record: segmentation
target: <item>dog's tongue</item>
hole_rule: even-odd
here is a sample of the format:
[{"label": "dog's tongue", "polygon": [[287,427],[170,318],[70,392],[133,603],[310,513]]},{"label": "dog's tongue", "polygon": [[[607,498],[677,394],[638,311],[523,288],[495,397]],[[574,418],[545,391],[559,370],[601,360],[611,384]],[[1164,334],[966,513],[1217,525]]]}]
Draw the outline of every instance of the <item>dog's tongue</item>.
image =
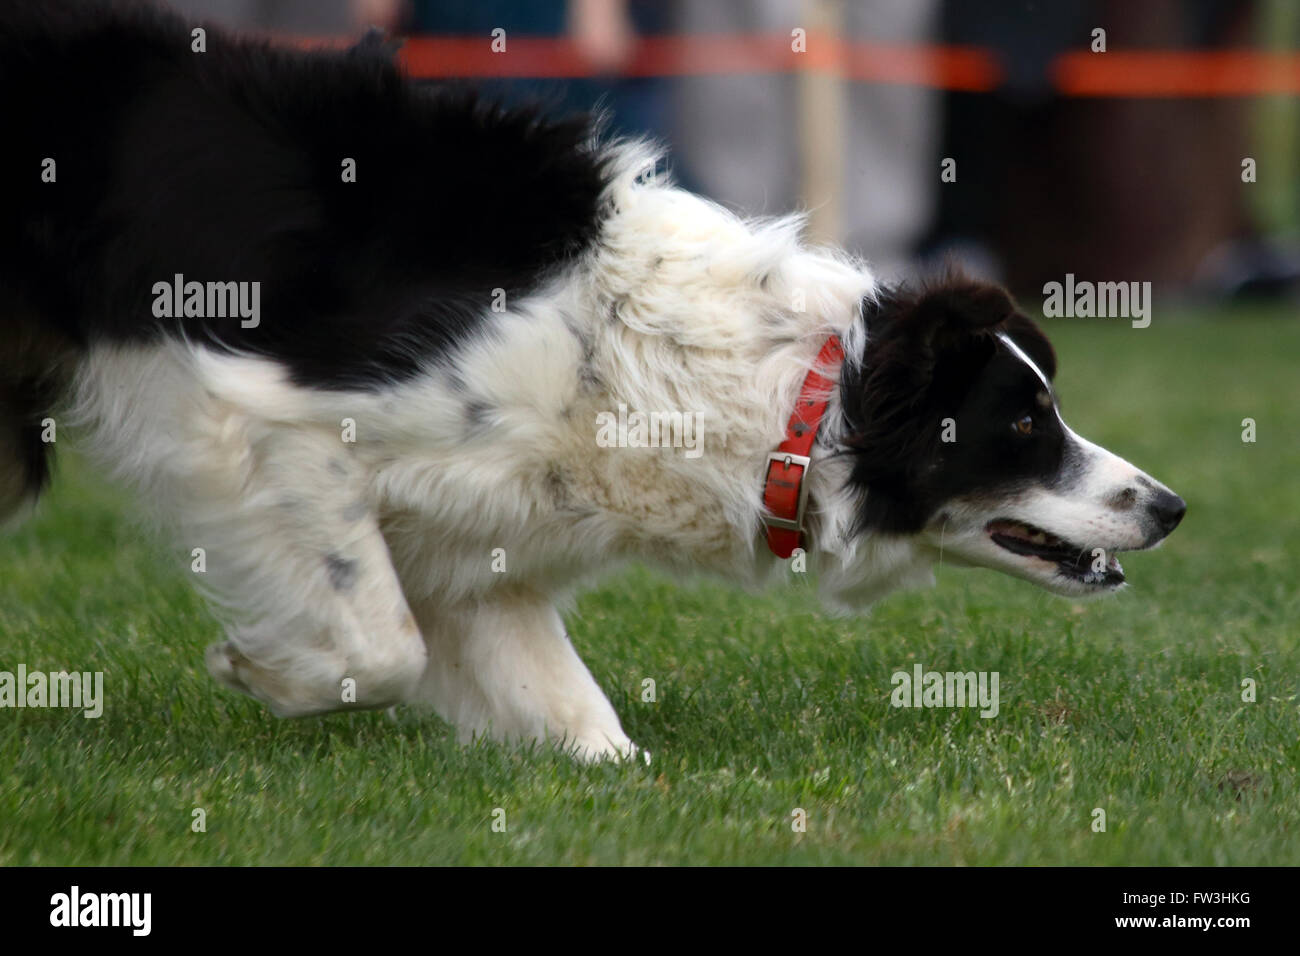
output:
[{"label": "dog's tongue", "polygon": [[1034,540],[1035,534],[1023,524],[1007,520],[998,520],[988,523],[987,532],[1030,542]]}]

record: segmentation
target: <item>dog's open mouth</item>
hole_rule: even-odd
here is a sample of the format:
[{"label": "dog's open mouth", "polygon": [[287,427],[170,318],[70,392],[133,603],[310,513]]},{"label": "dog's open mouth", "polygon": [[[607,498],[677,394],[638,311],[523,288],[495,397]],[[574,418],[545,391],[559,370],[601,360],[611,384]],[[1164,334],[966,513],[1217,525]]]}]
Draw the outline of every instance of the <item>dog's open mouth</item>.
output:
[{"label": "dog's open mouth", "polygon": [[[1036,558],[1056,564],[1059,574],[1086,585],[1103,588],[1117,587],[1125,582],[1123,569],[1114,554],[1108,551],[1101,555],[1094,555],[1094,548],[1073,544],[1050,533],[1026,523],[1007,519],[997,519],[986,525],[986,531],[994,542],[1004,549],[1018,555]],[[1094,570],[1103,557],[1105,562],[1102,570]]]}]

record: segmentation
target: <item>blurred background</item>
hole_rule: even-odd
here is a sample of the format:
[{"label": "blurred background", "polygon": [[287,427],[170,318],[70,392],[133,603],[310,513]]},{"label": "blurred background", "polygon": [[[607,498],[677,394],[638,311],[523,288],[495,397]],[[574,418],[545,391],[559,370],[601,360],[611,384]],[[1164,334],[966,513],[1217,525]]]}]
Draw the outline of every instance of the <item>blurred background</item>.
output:
[{"label": "blurred background", "polygon": [[396,55],[411,73],[430,82],[469,80],[509,100],[541,100],[551,110],[599,109],[615,133],[650,136],[669,146],[673,174],[685,185],[745,214],[769,215],[809,209],[813,234],[865,256],[885,276],[921,273],[953,259],[1028,296],[1071,273],[1081,281],[1150,281],[1161,303],[1221,304],[1246,299],[1300,299],[1300,119],[1300,5],[1278,0],[690,0],[171,0],[182,13],[303,43],[352,43],[372,26],[404,39]]}]

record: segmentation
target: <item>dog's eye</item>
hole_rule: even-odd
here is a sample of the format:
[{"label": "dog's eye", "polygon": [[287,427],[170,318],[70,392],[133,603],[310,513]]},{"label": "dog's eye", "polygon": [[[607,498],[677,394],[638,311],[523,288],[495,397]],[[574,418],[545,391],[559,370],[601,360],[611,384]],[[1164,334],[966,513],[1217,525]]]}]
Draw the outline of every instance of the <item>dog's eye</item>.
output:
[{"label": "dog's eye", "polygon": [[1026,415],[1015,422],[1014,427],[1017,432],[1023,435],[1028,435],[1032,433],[1034,423],[1032,416]]}]

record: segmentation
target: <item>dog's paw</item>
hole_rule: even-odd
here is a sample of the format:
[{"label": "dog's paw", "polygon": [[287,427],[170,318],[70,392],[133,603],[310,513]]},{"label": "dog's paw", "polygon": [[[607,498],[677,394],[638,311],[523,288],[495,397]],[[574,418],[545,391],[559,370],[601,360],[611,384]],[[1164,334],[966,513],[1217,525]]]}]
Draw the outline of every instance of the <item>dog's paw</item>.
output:
[{"label": "dog's paw", "polygon": [[253,697],[252,691],[240,676],[237,670],[237,662],[247,663],[246,659],[236,650],[229,641],[210,644],[205,651],[205,663],[211,676],[225,687]]},{"label": "dog's paw", "polygon": [[324,706],[318,702],[304,699],[276,675],[254,664],[229,641],[209,645],[205,652],[205,662],[212,677],[225,687],[251,697],[263,703],[278,717],[299,717],[336,709],[338,705]]},{"label": "dog's paw", "polygon": [[607,761],[613,763],[633,762],[638,759],[649,765],[651,761],[651,753],[639,747],[626,737],[612,738],[607,735],[582,735],[567,741],[563,744],[565,751],[578,760],[585,763],[597,763]]}]

